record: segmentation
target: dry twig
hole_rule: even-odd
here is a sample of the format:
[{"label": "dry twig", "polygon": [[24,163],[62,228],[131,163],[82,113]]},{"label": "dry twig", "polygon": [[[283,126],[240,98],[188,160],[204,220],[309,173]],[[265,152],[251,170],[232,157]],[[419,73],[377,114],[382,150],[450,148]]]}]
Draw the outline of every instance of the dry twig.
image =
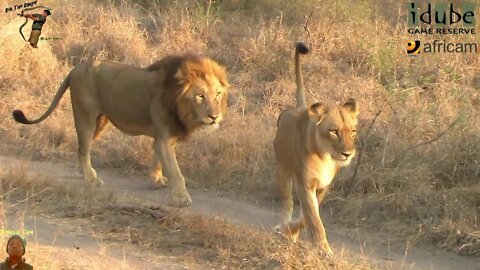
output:
[{"label": "dry twig", "polygon": [[350,179],[348,180],[346,190],[345,188],[344,196],[345,198],[356,188],[358,184],[358,180],[356,178],[358,171],[359,166],[360,166],[362,159],[362,154],[363,150],[365,147],[365,143],[376,120],[380,114],[381,114],[382,110],[379,110],[370,124],[365,135],[362,140],[362,149],[361,147],[358,153],[358,159],[356,163],[354,173]]},{"label": "dry twig", "polygon": [[309,41],[311,37],[311,33],[308,27],[308,24],[310,19],[313,14],[314,10],[314,9],[313,7],[308,17],[306,17],[306,20],[303,27],[304,29],[307,33],[309,39]]},{"label": "dry twig", "polygon": [[461,118],[461,115],[460,115],[443,131],[438,134],[433,138],[429,140],[425,141],[409,147],[403,150],[396,154],[394,158],[390,161],[393,162],[397,160],[406,153],[414,149],[425,145],[430,144],[438,140],[443,136],[453,127],[458,123]]}]

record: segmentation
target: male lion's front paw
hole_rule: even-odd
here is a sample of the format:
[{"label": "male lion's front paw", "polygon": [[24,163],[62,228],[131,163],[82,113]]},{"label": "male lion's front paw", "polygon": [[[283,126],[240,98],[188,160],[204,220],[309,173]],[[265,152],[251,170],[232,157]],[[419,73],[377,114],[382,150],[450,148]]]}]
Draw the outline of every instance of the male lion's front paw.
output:
[{"label": "male lion's front paw", "polygon": [[322,241],[319,245],[320,253],[325,256],[329,258],[333,257],[334,254],[327,241],[325,240],[326,241]]},{"label": "male lion's front paw", "polygon": [[172,205],[179,207],[186,207],[191,205],[192,204],[192,200],[188,192],[184,192],[186,193],[178,194],[172,193],[171,197]]},{"label": "male lion's front paw", "polygon": [[154,189],[164,188],[164,187],[168,186],[168,180],[167,178],[162,176],[152,182],[151,185]]}]

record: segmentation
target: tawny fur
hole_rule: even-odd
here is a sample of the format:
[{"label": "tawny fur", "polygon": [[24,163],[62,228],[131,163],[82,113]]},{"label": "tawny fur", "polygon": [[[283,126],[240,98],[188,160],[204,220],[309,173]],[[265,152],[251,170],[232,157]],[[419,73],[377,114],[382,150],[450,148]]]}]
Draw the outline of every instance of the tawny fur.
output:
[{"label": "tawny fur", "polygon": [[103,183],[90,164],[90,150],[93,139],[97,138],[109,122],[128,135],[146,135],[154,138],[155,155],[151,173],[155,184],[165,185],[168,178],[172,188],[171,199],[176,206],[187,206],[191,204],[191,198],[185,186],[185,181],[178,166],[174,150],[175,143],[187,137],[194,130],[203,126],[218,126],[226,112],[228,83],[225,68],[208,58],[195,55],[184,56],[167,56],[146,68],[140,68],[113,62],[95,61],[89,63],[77,65],[64,80],[50,106],[42,116],[35,120],[28,120],[21,110],[14,111],[13,115],[16,121],[25,124],[36,124],[46,119],[55,109],[66,90],[70,88],[73,111],[79,146],[79,163],[85,179],[95,186]]},{"label": "tawny fur", "polygon": [[[277,186],[282,209],[282,224],[275,227],[275,231],[284,235],[296,242],[300,229],[307,228],[313,245],[330,257],[333,253],[327,241],[325,230],[319,212],[319,207],[330,186],[331,182],[341,167],[347,165],[355,154],[355,140],[359,109],[357,104],[352,98],[342,105],[327,106],[318,102],[307,107],[305,99],[303,79],[300,62],[300,53],[304,54],[309,51],[303,43],[297,43],[295,51],[295,69],[297,89],[296,96],[297,104],[296,108],[286,109],[281,113],[277,122],[277,130],[274,142],[274,147],[278,168]],[[293,179],[296,179],[296,183],[301,209],[300,217],[295,220],[291,220],[293,209],[293,198],[292,191]]]}]

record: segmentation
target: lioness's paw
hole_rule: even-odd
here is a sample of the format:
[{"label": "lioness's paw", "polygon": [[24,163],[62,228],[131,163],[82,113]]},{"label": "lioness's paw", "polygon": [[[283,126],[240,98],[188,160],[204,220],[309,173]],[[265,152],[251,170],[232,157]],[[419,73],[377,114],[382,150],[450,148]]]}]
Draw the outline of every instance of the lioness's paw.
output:
[{"label": "lioness's paw", "polygon": [[278,225],[273,228],[272,232],[275,234],[283,235],[282,230],[282,226],[284,225]]},{"label": "lioness's paw", "polygon": [[172,205],[179,207],[186,207],[191,205],[192,204],[192,200],[188,192],[184,194],[172,194],[171,197]]},{"label": "lioness's paw", "polygon": [[293,232],[290,230],[288,225],[284,224],[282,225],[278,225],[273,228],[273,233],[277,235],[281,236],[295,243],[297,242],[298,237],[299,233],[297,232]]},{"label": "lioness's paw", "polygon": [[151,186],[155,189],[163,188],[167,186],[168,186],[168,180],[167,178],[162,176],[152,182]]},{"label": "lioness's paw", "polygon": [[97,177],[94,178],[89,180],[90,185],[93,187],[99,187],[104,185],[104,181]]},{"label": "lioness's paw", "polygon": [[324,241],[319,244],[319,250],[322,255],[327,257],[329,258],[333,257],[334,254],[327,241]]}]

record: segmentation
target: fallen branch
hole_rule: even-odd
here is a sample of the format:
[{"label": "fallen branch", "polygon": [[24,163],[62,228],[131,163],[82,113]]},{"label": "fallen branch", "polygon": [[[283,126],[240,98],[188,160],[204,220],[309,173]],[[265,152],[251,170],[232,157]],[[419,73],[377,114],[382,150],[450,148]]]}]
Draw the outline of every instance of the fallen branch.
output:
[{"label": "fallen branch", "polygon": [[138,213],[150,215],[155,218],[162,220],[166,218],[167,214],[163,213],[165,212],[160,212],[161,208],[155,208],[143,207],[127,205],[109,205],[105,207],[110,210],[114,210],[126,212],[131,213]]},{"label": "fallen branch", "polygon": [[27,192],[27,196],[25,199],[19,201],[14,204],[8,206],[6,209],[13,208],[20,204],[21,204],[28,201],[30,199],[37,196],[42,193],[48,190],[50,190],[51,189],[47,188],[45,189],[44,189],[38,192],[31,195],[30,194],[29,196]]}]

